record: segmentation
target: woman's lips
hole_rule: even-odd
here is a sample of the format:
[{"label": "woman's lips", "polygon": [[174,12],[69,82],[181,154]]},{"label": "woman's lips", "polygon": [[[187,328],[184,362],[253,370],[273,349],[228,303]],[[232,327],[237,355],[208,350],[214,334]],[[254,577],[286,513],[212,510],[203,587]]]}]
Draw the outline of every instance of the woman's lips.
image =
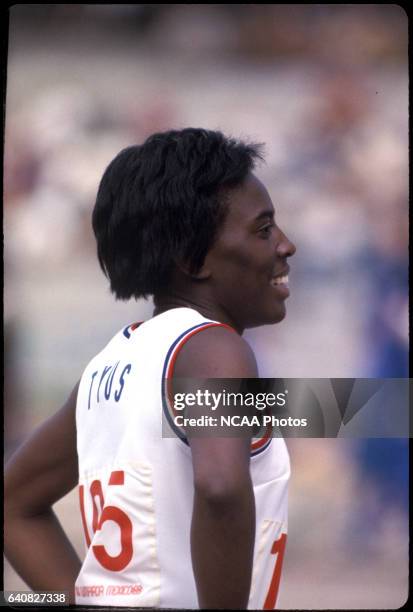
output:
[{"label": "woman's lips", "polygon": [[289,297],[290,293],[288,285],[289,279],[288,275],[285,275],[281,276],[275,277],[271,279],[271,286],[279,293],[284,297]]}]

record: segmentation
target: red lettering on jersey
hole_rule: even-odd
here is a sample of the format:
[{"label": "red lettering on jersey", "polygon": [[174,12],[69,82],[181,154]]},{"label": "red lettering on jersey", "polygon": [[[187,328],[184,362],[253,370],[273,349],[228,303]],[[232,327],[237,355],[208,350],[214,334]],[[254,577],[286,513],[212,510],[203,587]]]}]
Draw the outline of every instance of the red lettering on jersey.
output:
[{"label": "red lettering on jersey", "polygon": [[276,554],[277,556],[274,571],[267,596],[263,608],[265,610],[274,610],[277,598],[281,575],[281,571],[287,536],[287,534],[283,533],[280,538],[273,543],[271,550],[271,554]]},{"label": "red lettering on jersey", "polygon": [[99,521],[98,529],[100,529],[105,522],[110,520],[116,522],[120,528],[121,544],[121,552],[116,556],[112,556],[107,553],[103,545],[94,545],[92,548],[96,558],[102,566],[111,571],[122,571],[128,565],[131,560],[133,555],[132,538],[132,523],[128,516],[120,509],[114,506],[108,506],[104,508]]},{"label": "red lettering on jersey", "polygon": [[109,485],[123,485],[124,483],[124,471],[113,471],[110,476]]},{"label": "red lettering on jersey", "polygon": [[[133,528],[131,520],[126,513],[116,506],[105,506],[104,498],[101,481],[95,479],[90,486],[90,493],[92,500],[93,511],[92,520],[92,529],[94,534],[100,530],[106,521],[112,521],[116,523],[120,530],[121,550],[118,556],[112,556],[108,554],[104,546],[100,544],[93,545],[92,549],[97,560],[104,568],[113,571],[122,571],[130,562],[133,556],[133,543],[132,536]],[[79,495],[82,519],[87,546],[91,546],[91,542],[88,531],[84,508],[84,487],[80,484],[79,491]],[[125,476],[123,471],[118,470],[111,473],[109,480],[108,485],[124,485]],[[100,510],[98,508],[96,501],[96,496],[99,500]]]}]

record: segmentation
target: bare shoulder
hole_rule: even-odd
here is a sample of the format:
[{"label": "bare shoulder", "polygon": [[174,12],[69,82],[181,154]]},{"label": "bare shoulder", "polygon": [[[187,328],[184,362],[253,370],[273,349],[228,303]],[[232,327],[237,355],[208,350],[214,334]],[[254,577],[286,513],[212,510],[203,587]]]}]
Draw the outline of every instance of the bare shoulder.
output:
[{"label": "bare shoulder", "polygon": [[204,329],[190,338],[181,349],[178,355],[174,371],[175,377],[235,378],[258,377],[258,373],[256,361],[253,351],[247,342],[235,332],[225,327],[216,326]]}]

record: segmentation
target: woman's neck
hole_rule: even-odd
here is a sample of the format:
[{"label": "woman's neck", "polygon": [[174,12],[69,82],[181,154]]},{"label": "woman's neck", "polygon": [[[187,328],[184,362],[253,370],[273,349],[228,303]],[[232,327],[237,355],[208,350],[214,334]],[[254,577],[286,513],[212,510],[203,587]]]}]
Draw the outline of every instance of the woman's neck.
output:
[{"label": "woman's neck", "polygon": [[199,296],[193,297],[170,293],[170,294],[159,296],[154,296],[154,307],[153,317],[171,309],[184,307],[193,309],[200,313],[204,318],[215,320],[228,325],[232,327],[241,335],[243,331],[238,326],[230,315],[221,307],[205,297],[201,298]]}]

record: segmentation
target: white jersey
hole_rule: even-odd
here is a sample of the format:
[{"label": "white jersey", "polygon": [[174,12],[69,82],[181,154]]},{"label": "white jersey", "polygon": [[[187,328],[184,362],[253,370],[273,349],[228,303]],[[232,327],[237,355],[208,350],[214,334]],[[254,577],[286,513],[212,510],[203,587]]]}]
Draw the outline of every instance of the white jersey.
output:
[{"label": "white jersey", "polygon": [[[162,412],[169,419],[165,386],[170,378],[178,351],[191,336],[219,323],[208,320],[190,308],[176,308],[163,313],[141,324],[134,324],[122,329],[86,367],[79,386],[76,413],[80,508],[86,543],[86,555],[75,586],[77,605],[99,605],[174,608],[199,608],[190,552],[190,530],[193,502],[193,473],[190,447],[184,438],[162,436]],[[283,438],[263,438],[253,442],[251,452],[251,473],[256,503],[256,533],[252,582],[249,609],[271,609],[275,607],[287,530],[287,493],[290,468],[288,452]]]}]

